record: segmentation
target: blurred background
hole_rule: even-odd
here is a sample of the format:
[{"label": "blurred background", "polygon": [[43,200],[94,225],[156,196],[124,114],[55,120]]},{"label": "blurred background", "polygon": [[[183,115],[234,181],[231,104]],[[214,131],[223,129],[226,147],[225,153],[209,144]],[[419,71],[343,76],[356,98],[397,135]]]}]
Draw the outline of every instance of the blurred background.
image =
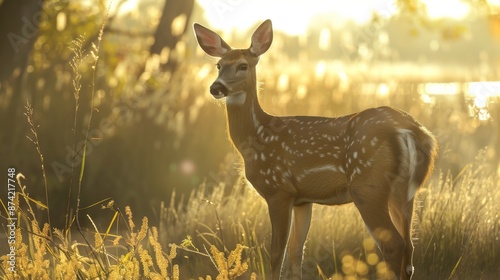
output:
[{"label": "blurred background", "polygon": [[[222,180],[237,176],[234,150],[228,140],[223,102],[214,102],[207,89],[216,76],[215,59],[205,55],[197,45],[191,27],[193,22],[198,22],[216,31],[233,47],[247,48],[253,31],[263,19],[272,18],[275,35],[273,45],[260,61],[259,71],[262,107],[270,114],[338,116],[381,105],[395,106],[409,112],[437,136],[440,146],[437,168],[457,174],[478,155],[478,150],[487,149],[481,154],[494,172],[498,172],[500,97],[500,1],[496,0],[371,0],[334,1],[234,0],[61,0],[0,0],[0,171],[12,166],[26,176],[27,192],[36,199],[45,201],[40,159],[33,141],[33,133],[24,113],[28,101],[34,109],[33,118],[45,167],[49,193],[53,227],[63,227],[68,199],[74,204],[82,160],[83,144],[87,144],[85,174],[82,183],[81,206],[85,207],[110,197],[120,209],[129,204],[138,216],[147,215],[153,224],[159,219],[160,202],[171,200],[174,189],[179,199],[205,182],[207,193]],[[86,142],[85,130],[90,123],[90,133]],[[227,174],[225,170],[235,170],[235,174]],[[100,212],[100,217],[110,219]]]}]

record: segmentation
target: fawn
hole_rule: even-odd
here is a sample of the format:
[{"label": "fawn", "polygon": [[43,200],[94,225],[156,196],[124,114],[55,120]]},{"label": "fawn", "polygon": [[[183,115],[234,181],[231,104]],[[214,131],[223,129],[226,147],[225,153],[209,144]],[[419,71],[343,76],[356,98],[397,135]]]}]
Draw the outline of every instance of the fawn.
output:
[{"label": "fawn", "polygon": [[429,131],[405,112],[389,107],[371,108],[355,114],[333,118],[305,116],[291,116],[279,117],[268,114],[260,106],[257,93],[256,66],[261,55],[270,48],[273,38],[272,22],[267,19],[254,31],[249,49],[233,49],[217,34],[199,24],[194,23],[194,31],[199,45],[208,55],[221,58],[217,63],[218,77],[210,87],[210,92],[215,99],[225,98],[230,139],[243,158],[245,176],[267,203],[272,227],[271,254],[272,279],[302,279],[302,265],[304,246],[311,220],[312,204],[339,205],[353,202],[359,211],[365,224],[380,250],[383,258],[396,279],[410,279],[413,273],[412,258],[413,250],[411,226],[415,193],[424,182],[432,170],[437,147],[436,140]]}]

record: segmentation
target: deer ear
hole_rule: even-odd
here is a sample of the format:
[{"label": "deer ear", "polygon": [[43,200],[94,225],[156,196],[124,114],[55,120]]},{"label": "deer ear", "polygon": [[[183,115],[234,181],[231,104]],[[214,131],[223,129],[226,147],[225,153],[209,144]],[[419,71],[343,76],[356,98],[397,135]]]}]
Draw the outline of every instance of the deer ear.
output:
[{"label": "deer ear", "polygon": [[252,36],[252,40],[250,50],[254,55],[259,56],[266,52],[270,48],[273,38],[272,22],[268,19],[261,24],[256,30]]},{"label": "deer ear", "polygon": [[219,35],[205,27],[195,22],[193,26],[196,38],[200,46],[208,55],[217,57],[221,57],[227,52],[232,49]]}]

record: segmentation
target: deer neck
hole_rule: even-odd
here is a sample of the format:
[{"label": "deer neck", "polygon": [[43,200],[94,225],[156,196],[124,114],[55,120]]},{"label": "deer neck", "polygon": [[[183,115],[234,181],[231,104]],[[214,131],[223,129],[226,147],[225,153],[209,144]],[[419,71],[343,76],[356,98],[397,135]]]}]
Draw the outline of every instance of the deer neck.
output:
[{"label": "deer neck", "polygon": [[265,112],[261,107],[258,100],[257,94],[255,73],[247,81],[247,85],[249,85],[246,90],[232,96],[226,97],[227,118],[230,137],[237,149],[241,152],[249,142],[255,141],[259,127],[265,127],[270,123],[271,116]]}]

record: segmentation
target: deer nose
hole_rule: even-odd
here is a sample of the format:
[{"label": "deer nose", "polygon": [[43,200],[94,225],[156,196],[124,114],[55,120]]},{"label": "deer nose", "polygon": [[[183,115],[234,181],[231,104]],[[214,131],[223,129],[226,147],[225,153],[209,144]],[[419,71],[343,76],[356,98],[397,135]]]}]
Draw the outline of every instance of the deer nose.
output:
[{"label": "deer nose", "polygon": [[217,98],[221,98],[228,95],[228,90],[226,86],[220,82],[216,81],[210,87],[210,93],[215,97]]}]

